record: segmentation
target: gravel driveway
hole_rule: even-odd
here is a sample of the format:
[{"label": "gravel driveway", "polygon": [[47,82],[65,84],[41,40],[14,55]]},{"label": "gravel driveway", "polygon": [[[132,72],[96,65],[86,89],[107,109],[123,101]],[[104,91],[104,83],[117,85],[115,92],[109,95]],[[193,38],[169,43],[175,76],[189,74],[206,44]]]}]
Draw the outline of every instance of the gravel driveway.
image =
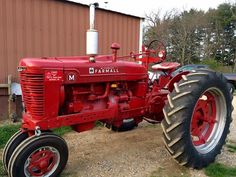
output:
[{"label": "gravel driveway", "polygon": [[[70,151],[69,162],[62,176],[75,177],[143,177],[152,177],[156,176],[165,177],[196,176],[203,177],[205,176],[203,171],[192,170],[179,166],[168,154],[165,149],[161,138],[162,136],[162,131],[160,125],[153,125],[143,122],[139,127],[132,131],[120,133],[113,132],[104,127],[100,127],[90,131],[78,134],[79,133],[72,132],[66,135],[65,138],[68,143]],[[236,166],[236,154],[229,153],[224,147],[222,154],[218,156],[217,161],[230,166]],[[231,132],[228,137],[229,141],[236,144],[236,121],[233,121],[231,128]],[[234,111],[233,118],[236,118],[236,111]],[[236,109],[236,99],[234,99],[234,105]]]}]

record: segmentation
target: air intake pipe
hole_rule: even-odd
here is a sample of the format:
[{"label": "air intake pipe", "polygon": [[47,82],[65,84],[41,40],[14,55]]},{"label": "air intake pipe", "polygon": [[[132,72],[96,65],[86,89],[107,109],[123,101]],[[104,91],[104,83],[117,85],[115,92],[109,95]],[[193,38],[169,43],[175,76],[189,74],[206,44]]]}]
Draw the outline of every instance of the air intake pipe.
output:
[{"label": "air intake pipe", "polygon": [[99,4],[98,3],[94,3],[89,5],[90,7],[90,14],[89,12],[90,20],[90,28],[91,29],[87,30],[86,37],[86,54],[90,56],[89,61],[91,62],[95,62],[95,57],[98,53],[98,32],[99,31],[95,30],[95,8],[99,6]]}]

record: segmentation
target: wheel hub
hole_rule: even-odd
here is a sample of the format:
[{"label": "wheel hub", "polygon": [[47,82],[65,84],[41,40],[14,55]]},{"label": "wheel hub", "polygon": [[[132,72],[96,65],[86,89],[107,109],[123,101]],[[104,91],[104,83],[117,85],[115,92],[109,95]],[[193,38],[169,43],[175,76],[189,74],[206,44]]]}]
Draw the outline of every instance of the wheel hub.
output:
[{"label": "wheel hub", "polygon": [[225,124],[226,112],[226,105],[224,97],[222,96],[222,92],[215,88],[211,88],[204,92],[197,102],[195,106],[191,121],[191,127],[190,127],[192,142],[198,152],[205,154],[206,153],[212,150],[217,144],[223,132]]},{"label": "wheel hub", "polygon": [[30,176],[37,176],[35,177],[44,176],[50,176],[54,171],[57,167],[59,163],[59,159],[60,157],[58,156],[59,154],[57,150],[53,148],[47,147],[43,147],[45,148],[41,148],[31,154],[28,158],[25,164],[25,173],[29,175]]},{"label": "wheel hub", "polygon": [[191,129],[193,141],[194,146],[198,146],[206,143],[207,140],[211,134],[213,129],[216,122],[216,105],[214,97],[210,92],[206,92],[198,101],[195,108],[192,120]]}]

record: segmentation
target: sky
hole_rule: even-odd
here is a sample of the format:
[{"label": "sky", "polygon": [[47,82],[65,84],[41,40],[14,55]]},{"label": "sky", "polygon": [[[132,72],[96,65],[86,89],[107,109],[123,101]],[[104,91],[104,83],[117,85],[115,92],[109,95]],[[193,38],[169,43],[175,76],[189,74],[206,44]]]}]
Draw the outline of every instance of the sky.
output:
[{"label": "sky", "polygon": [[[154,12],[160,10],[164,14],[165,12],[170,10],[174,8],[176,9],[183,10],[188,10],[192,8],[205,10],[205,11],[209,9],[210,8],[215,8],[220,4],[226,2],[236,3],[236,0],[72,0],[70,1],[80,2],[85,4],[89,4],[93,2],[98,2],[100,6],[100,7],[121,12],[128,14],[145,17],[145,14],[150,14],[153,10]],[[105,2],[109,2],[107,4],[103,3]]]}]

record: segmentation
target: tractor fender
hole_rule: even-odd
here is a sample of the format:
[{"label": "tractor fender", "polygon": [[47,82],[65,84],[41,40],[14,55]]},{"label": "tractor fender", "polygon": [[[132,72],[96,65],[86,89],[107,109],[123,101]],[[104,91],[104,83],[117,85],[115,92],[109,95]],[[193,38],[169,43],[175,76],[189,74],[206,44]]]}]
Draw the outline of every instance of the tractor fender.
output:
[{"label": "tractor fender", "polygon": [[179,82],[181,80],[183,75],[186,75],[190,73],[190,71],[186,71],[182,72],[178,74],[171,79],[167,85],[168,90],[171,92],[173,91],[174,87],[174,83]]}]

